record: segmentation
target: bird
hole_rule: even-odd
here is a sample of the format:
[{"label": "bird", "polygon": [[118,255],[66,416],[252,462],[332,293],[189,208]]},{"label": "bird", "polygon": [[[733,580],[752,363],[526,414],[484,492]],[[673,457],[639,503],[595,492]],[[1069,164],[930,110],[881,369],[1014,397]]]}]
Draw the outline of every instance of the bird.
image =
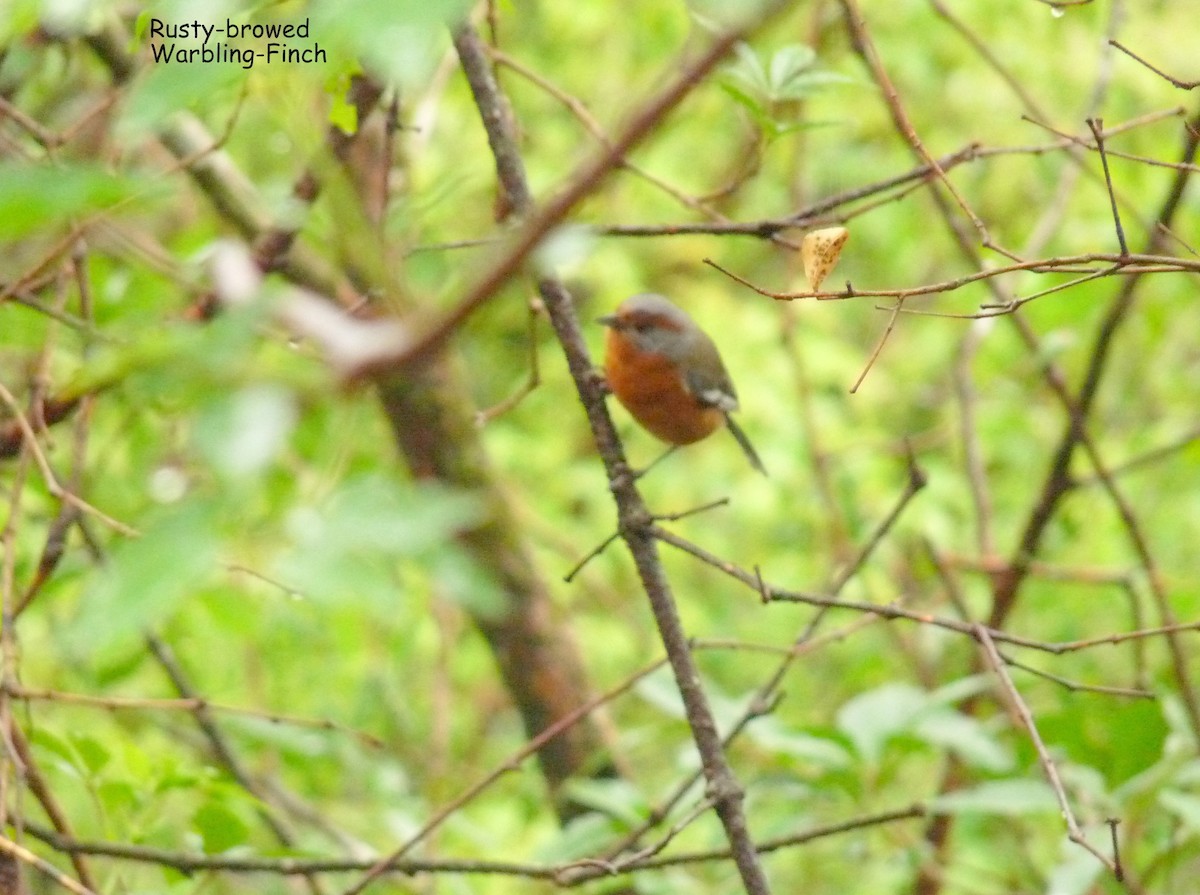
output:
[{"label": "bird", "polygon": [[624,300],[615,311],[596,320],[607,328],[605,339],[605,375],[611,392],[640,425],[673,448],[698,442],[723,425],[730,431],[754,469],[766,476],[766,469],[749,440],[730,414],[739,408],[737,394],[714,342],[685,311],[660,294],[642,293]]}]

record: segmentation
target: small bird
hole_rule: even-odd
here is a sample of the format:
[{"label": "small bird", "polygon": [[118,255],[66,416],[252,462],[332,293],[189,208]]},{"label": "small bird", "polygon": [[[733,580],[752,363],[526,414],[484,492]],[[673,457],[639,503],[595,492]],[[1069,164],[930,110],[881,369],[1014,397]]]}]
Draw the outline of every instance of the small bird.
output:
[{"label": "small bird", "polygon": [[739,408],[736,392],[713,341],[686,312],[659,294],[645,293],[626,299],[615,311],[596,320],[608,328],[605,343],[605,371],[611,391],[636,420],[653,435],[675,447],[699,441],[724,424],[729,429],[753,467],[766,476],[766,470],[747,437],[729,414]]}]

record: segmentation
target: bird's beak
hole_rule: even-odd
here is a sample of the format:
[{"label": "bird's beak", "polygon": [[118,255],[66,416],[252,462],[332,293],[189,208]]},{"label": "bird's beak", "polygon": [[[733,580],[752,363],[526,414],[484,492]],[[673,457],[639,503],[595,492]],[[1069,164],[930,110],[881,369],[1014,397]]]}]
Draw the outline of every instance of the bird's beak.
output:
[{"label": "bird's beak", "polygon": [[617,315],[613,314],[609,314],[596,318],[595,322],[605,326],[615,328],[619,326],[619,319]]}]

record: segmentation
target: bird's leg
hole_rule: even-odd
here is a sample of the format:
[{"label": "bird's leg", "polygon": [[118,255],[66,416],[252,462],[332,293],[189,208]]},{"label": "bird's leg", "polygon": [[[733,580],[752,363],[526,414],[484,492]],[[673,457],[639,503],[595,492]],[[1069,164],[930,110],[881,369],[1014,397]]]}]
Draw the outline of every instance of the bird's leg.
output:
[{"label": "bird's leg", "polygon": [[672,445],[662,454],[642,469],[633,471],[632,474],[635,481],[640,479],[656,466],[668,457],[672,455],[679,447],[679,445]]}]

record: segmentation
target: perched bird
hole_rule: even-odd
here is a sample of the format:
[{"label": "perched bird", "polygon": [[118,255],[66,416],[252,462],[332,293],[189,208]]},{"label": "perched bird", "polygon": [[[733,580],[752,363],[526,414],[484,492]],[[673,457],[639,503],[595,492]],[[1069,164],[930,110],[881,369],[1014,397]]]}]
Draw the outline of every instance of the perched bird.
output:
[{"label": "perched bird", "polygon": [[702,439],[724,424],[735,438],[753,467],[766,476],[765,468],[748,439],[729,414],[739,407],[734,387],[712,340],[687,313],[662,296],[648,293],[633,296],[622,303],[615,312],[597,319],[607,328],[605,347],[605,371],[611,391],[634,418],[654,436],[674,446],[690,444]]}]

